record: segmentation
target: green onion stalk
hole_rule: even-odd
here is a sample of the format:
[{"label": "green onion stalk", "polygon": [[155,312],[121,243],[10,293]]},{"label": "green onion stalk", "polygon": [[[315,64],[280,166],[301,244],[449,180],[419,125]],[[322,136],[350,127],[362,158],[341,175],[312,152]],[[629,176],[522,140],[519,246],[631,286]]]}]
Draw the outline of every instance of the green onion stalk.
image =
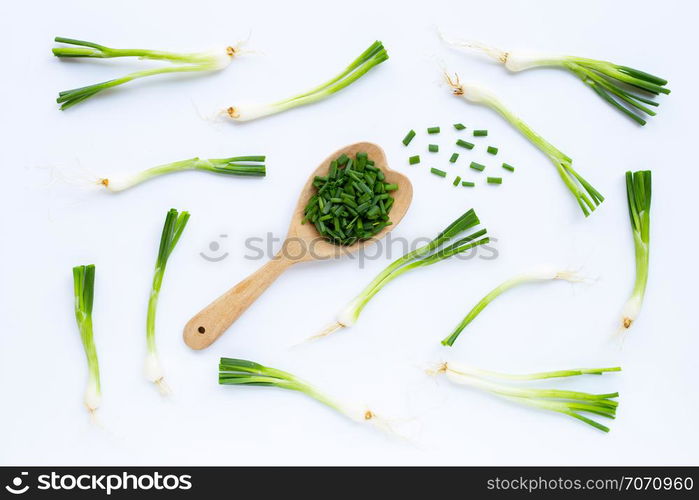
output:
[{"label": "green onion stalk", "polygon": [[56,37],[55,41],[69,46],[56,47],[52,49],[54,56],[62,58],[100,58],[137,57],[141,59],[163,61],[173,64],[168,66],[134,72],[121,77],[96,84],[60,92],[57,101],[61,105],[60,109],[64,110],[88,99],[107,89],[121,85],[137,79],[161,74],[172,73],[207,71],[217,71],[225,68],[238,53],[238,49],[231,46],[204,52],[190,53],[180,53],[142,49],[117,49],[108,47],[91,42],[61,37]]},{"label": "green onion stalk", "polygon": [[95,265],[82,265],[73,268],[74,293],[75,301],[75,315],[88,365],[88,381],[84,397],[84,404],[92,416],[101,404],[101,391],[99,365],[98,358],[94,341],[92,316],[94,293]]},{"label": "green onion stalk", "polygon": [[450,335],[440,342],[446,346],[452,346],[464,329],[494,300],[503,293],[510,289],[525,283],[559,280],[571,282],[581,282],[585,279],[575,272],[566,270],[558,271],[554,268],[542,267],[543,268],[520,274],[503,282],[493,289],[474,306]]},{"label": "green onion stalk", "polygon": [[467,211],[441,232],[429,243],[406,254],[393,262],[374,278],[365,289],[350,302],[339,314],[336,321],[319,333],[310,339],[314,339],[326,336],[342,328],[352,326],[358,319],[363,309],[368,303],[383,287],[396,278],[407,272],[434,264],[489,242],[489,238],[483,236],[487,233],[487,229],[481,229],[459,239],[455,242],[445,246],[446,243],[481,223],[473,209]]},{"label": "green onion stalk", "polygon": [[194,170],[234,176],[258,176],[262,177],[266,175],[265,156],[242,156],[219,159],[201,159],[197,157],[153,167],[139,172],[126,175],[97,179],[98,184],[105,187],[109,192],[118,192],[128,189],[158,176],[188,170]]},{"label": "green onion stalk", "polygon": [[645,116],[655,116],[656,112],[647,106],[657,107],[659,103],[651,98],[663,94],[669,94],[670,90],[666,86],[668,82],[664,79],[637,69],[605,61],[573,56],[544,54],[530,51],[505,51],[476,42],[447,40],[442,37],[447,44],[479,51],[504,65],[509,71],[516,72],[543,66],[563,68],[577,76],[601,98],[610,105],[640,125],[645,125]]},{"label": "green onion stalk", "polygon": [[227,107],[226,112],[231,119],[238,121],[247,121],[282,112],[300,106],[317,102],[326,98],[343,89],[357,80],[374,67],[388,59],[388,54],[380,41],[376,41],[356,59],[341,73],[330,80],[314,88],[295,96],[269,104],[251,104]]},{"label": "green onion stalk", "polygon": [[154,383],[163,395],[169,394],[170,390],[165,381],[157,351],[155,337],[155,326],[157,305],[167,262],[170,255],[178,242],[190,216],[188,212],[184,211],[180,213],[174,209],[170,209],[167,214],[162,233],[148,304],[146,326],[147,351],[144,369],[145,376],[150,382]]},{"label": "green onion stalk", "polygon": [[650,226],[651,182],[651,171],[628,172],[626,174],[627,200],[633,235],[635,251],[636,277],[631,297],[627,301],[622,312],[622,329],[629,329],[640,312],[644,297],[648,278],[649,256]]},{"label": "green onion stalk", "polygon": [[552,145],[539,135],[517,116],[508,110],[498,98],[488,90],[480,85],[461,83],[457,75],[454,79],[446,75],[446,80],[452,88],[453,94],[469,101],[486,105],[498,112],[513,126],[521,132],[527,139],[544,153],[552,161],[565,185],[574,196],[585,216],[589,216],[605,198],[588,182],[572,168],[572,159]]},{"label": "green onion stalk", "polygon": [[593,394],[584,392],[543,388],[529,388],[521,387],[516,383],[521,382],[588,375],[601,375],[605,373],[622,371],[620,367],[563,370],[519,375],[513,375],[490,371],[457,364],[444,362],[428,373],[435,374],[445,374],[451,382],[480,389],[516,403],[563,414],[579,420],[603,432],[609,432],[610,428],[583,414],[589,414],[614,419],[616,415],[618,393]]},{"label": "green onion stalk", "polygon": [[301,392],[356,422],[368,422],[385,430],[389,430],[387,423],[369,409],[349,406],[340,403],[334,399],[327,396],[310,384],[287,372],[262,365],[252,361],[224,357],[220,359],[219,368],[219,385],[241,385],[274,387]]}]

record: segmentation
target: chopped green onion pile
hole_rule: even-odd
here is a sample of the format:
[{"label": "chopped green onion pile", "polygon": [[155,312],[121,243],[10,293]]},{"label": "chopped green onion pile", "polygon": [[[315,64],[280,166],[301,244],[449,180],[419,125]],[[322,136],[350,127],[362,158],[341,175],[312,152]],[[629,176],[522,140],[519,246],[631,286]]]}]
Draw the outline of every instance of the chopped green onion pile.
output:
[{"label": "chopped green onion pile", "polygon": [[191,170],[205,171],[219,174],[241,176],[266,176],[265,156],[242,156],[219,159],[201,159],[197,157],[185,160],[157,166],[145,170],[138,173],[120,177],[101,178],[97,182],[111,192],[120,192],[158,176],[180,171]]},{"label": "chopped green onion pile", "polygon": [[487,229],[481,229],[459,239],[453,243],[445,245],[451,240],[481,223],[473,209],[467,211],[436,236],[431,242],[408,253],[393,262],[374,278],[368,286],[343,309],[334,323],[313,338],[323,337],[341,328],[352,326],[358,319],[363,309],[372,298],[387,284],[404,273],[439,262],[478,246],[489,242],[489,237],[484,237]]},{"label": "chopped green onion pile", "polygon": [[496,96],[486,89],[474,84],[462,84],[457,76],[454,80],[447,76],[447,81],[452,88],[453,94],[470,101],[487,105],[499,113],[525,136],[531,142],[547,155],[554,165],[566,186],[576,199],[585,216],[589,215],[605,199],[600,193],[572,168],[572,159],[554,147],[534,131],[518,117],[509,111]]},{"label": "chopped green onion pile", "polygon": [[397,190],[398,186],[384,181],[385,176],[382,170],[375,165],[365,152],[358,152],[353,160],[344,154],[331,162],[328,175],[315,177],[313,184],[317,191],[310,199],[304,210],[304,216],[302,223],[309,221],[314,224],[320,235],[332,243],[345,246],[369,239],[391,224],[389,215],[394,202],[391,192]]},{"label": "chopped green onion pile", "polygon": [[60,109],[64,110],[86,100],[107,89],[112,88],[137,79],[160,74],[169,73],[221,70],[228,65],[237,52],[235,48],[229,46],[220,50],[195,53],[179,53],[142,49],[115,49],[91,42],[61,37],[55,37],[56,42],[74,46],[68,48],[64,46],[53,48],[53,55],[62,58],[101,58],[136,57],[143,59],[165,61],[173,64],[168,66],[131,73],[121,77],[96,84],[60,92],[57,101],[61,105]]},{"label": "chopped green onion pile", "polygon": [[524,405],[568,415],[604,432],[609,432],[609,428],[582,413],[614,419],[618,405],[618,393],[595,394],[566,390],[559,390],[544,388],[530,388],[522,387],[517,382],[587,375],[601,375],[605,373],[622,371],[619,367],[565,370],[519,375],[512,375],[489,371],[451,363],[441,363],[435,373],[444,373],[451,382],[484,390],[508,400]]},{"label": "chopped green onion pile", "polygon": [[84,403],[90,414],[94,413],[101,404],[101,391],[99,365],[93,334],[92,312],[93,308],[95,269],[95,265],[74,266],[73,271],[75,306],[75,315],[88,365],[88,381],[84,397]]},{"label": "chopped green onion pile", "polygon": [[537,270],[520,274],[503,282],[493,289],[474,306],[450,335],[442,340],[442,344],[448,346],[452,346],[462,332],[482,311],[482,310],[503,293],[512,288],[525,283],[538,282],[553,280],[562,280],[570,282],[578,282],[583,281],[581,277],[575,273],[570,271],[557,271],[553,269],[544,268]]},{"label": "chopped green onion pile", "polygon": [[168,259],[178,242],[190,216],[188,212],[184,211],[180,213],[174,209],[170,209],[167,213],[161,237],[148,305],[146,327],[147,353],[144,368],[144,372],[147,379],[155,385],[164,396],[170,392],[168,387],[164,380],[164,377],[157,351],[155,339],[155,325],[157,305],[166,266]]},{"label": "chopped green onion pile", "polygon": [[[376,41],[366,50],[341,73],[330,80],[308,91],[287,99],[264,105],[255,104],[229,107],[226,111],[229,117],[237,121],[247,121],[282,112],[300,106],[320,101],[343,89],[358,79],[374,67],[388,59],[388,55],[380,41]],[[406,137],[407,142],[411,140]]]},{"label": "chopped green onion pile", "polygon": [[636,277],[632,294],[623,309],[622,318],[622,328],[629,329],[640,312],[645,292],[648,278],[650,229],[651,181],[651,171],[647,171],[626,172],[626,182],[628,206],[632,229],[635,249]]}]

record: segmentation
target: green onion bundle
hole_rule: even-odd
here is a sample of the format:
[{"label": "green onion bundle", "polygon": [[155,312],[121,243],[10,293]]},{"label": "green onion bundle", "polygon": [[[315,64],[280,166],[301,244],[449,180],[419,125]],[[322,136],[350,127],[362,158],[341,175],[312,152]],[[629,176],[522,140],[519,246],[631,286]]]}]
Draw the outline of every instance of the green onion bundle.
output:
[{"label": "green onion bundle", "polygon": [[84,397],[84,403],[90,414],[94,414],[101,402],[101,391],[99,365],[93,334],[92,312],[93,308],[95,269],[95,265],[82,265],[73,268],[75,307],[75,315],[88,365],[88,381]]},{"label": "green onion bundle", "polygon": [[473,209],[466,212],[441,232],[429,243],[406,254],[392,263],[376,276],[373,281],[341,311],[336,321],[313,338],[317,338],[329,335],[341,328],[352,326],[358,319],[363,309],[372,298],[387,284],[404,273],[420,268],[428,266],[462,253],[470,249],[489,242],[489,237],[484,237],[487,229],[481,229],[459,239],[453,243],[446,245],[449,241],[481,223]]},{"label": "green onion bundle", "polygon": [[156,385],[160,392],[165,395],[170,392],[168,387],[164,380],[164,377],[157,351],[155,339],[155,325],[157,304],[167,262],[179,239],[187,223],[190,216],[188,212],[184,211],[180,213],[174,209],[170,209],[167,214],[162,232],[152,285],[148,303],[146,327],[147,352],[144,370],[145,375],[148,380]]},{"label": "green onion bundle", "polygon": [[528,51],[505,51],[476,42],[452,41],[444,40],[451,45],[481,51],[502,64],[509,70],[515,72],[541,66],[559,67],[569,71],[578,77],[606,102],[640,125],[645,125],[644,115],[655,116],[655,112],[647,106],[657,107],[659,103],[651,98],[660,94],[669,94],[670,90],[666,86],[667,80],[633,68],[601,60],[577,57],[536,53]]},{"label": "green onion bundle", "polygon": [[117,192],[125,190],[158,176],[188,170],[194,170],[234,176],[259,176],[263,177],[266,175],[265,156],[241,156],[218,159],[201,159],[197,157],[185,160],[152,167],[134,174],[98,179],[98,183],[111,192]]},{"label": "green onion bundle", "polygon": [[516,128],[533,144],[549,157],[556,168],[563,182],[576,199],[586,218],[604,200],[603,196],[588,182],[572,168],[572,159],[556,148],[533,130],[523,121],[507,109],[498,98],[485,88],[475,84],[462,84],[457,76],[454,80],[446,75],[446,80],[452,88],[453,94],[472,102],[484,104],[490,107],[499,113],[512,125]]},{"label": "green onion bundle", "polygon": [[640,311],[644,297],[648,278],[649,258],[650,225],[651,185],[651,171],[628,172],[626,174],[627,200],[634,241],[636,270],[635,282],[632,294],[623,309],[622,318],[622,326],[624,330],[630,328]]},{"label": "green onion bundle", "polygon": [[165,61],[173,64],[169,66],[134,72],[121,77],[96,84],[60,92],[57,101],[61,105],[60,109],[64,110],[88,99],[107,89],[121,85],[140,78],[168,73],[207,71],[213,71],[220,70],[226,67],[237,53],[236,49],[231,47],[196,53],[179,53],[142,49],[117,49],[108,47],[91,42],[61,37],[55,37],[56,42],[73,46],[69,47],[64,46],[53,48],[53,55],[62,58],[101,58],[136,57],[141,59]]},{"label": "green onion bundle", "polygon": [[341,73],[330,80],[308,91],[286,99],[269,104],[253,104],[227,107],[226,112],[231,119],[238,121],[247,121],[282,112],[300,106],[317,102],[326,98],[343,89],[361,77],[374,67],[388,59],[388,55],[381,42],[377,40]]},{"label": "green onion bundle", "polygon": [[335,160],[331,161],[328,175],[315,177],[313,184],[317,191],[309,200],[305,208],[302,223],[309,221],[314,224],[320,235],[334,244],[349,246],[358,241],[369,239],[391,224],[389,216],[394,200],[390,193],[398,189],[398,185],[385,182],[385,175],[364,152],[358,152],[354,160],[344,153]]},{"label": "green onion bundle", "polygon": [[563,414],[579,420],[601,431],[609,432],[609,428],[593,419],[582,414],[585,413],[614,419],[618,405],[618,393],[594,394],[583,392],[542,388],[523,388],[516,383],[520,382],[585,375],[601,375],[605,373],[622,371],[620,367],[566,370],[519,375],[511,375],[444,362],[433,372],[445,374],[449,380],[457,384],[475,387],[516,403]]}]

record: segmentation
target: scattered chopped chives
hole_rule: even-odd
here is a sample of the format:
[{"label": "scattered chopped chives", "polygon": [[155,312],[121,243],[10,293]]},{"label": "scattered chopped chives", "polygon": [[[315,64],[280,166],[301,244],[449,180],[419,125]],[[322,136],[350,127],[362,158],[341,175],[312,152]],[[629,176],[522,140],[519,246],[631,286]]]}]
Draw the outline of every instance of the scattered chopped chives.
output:
[{"label": "scattered chopped chives", "polygon": [[429,144],[428,147],[429,152],[438,152],[439,150],[439,146],[435,144]]},{"label": "scattered chopped chives", "polygon": [[461,177],[459,176],[458,176],[454,179],[453,184],[453,186],[458,186],[461,181]]},{"label": "scattered chopped chives", "polygon": [[420,156],[418,155],[413,156],[409,157],[409,164],[412,165],[420,163]]},{"label": "scattered chopped chives", "polygon": [[459,154],[457,153],[453,153],[450,158],[450,163],[455,163],[457,160],[459,156]]},{"label": "scattered chopped chives", "polygon": [[475,185],[475,183],[470,181],[464,181],[460,184],[465,187],[474,187]]},{"label": "scattered chopped chives", "polygon": [[436,134],[440,133],[440,127],[436,126],[437,127],[431,127],[427,128],[428,135],[429,134]]},{"label": "scattered chopped chives", "polygon": [[502,178],[500,177],[487,177],[487,183],[490,184],[502,184]]},{"label": "scattered chopped chives", "polygon": [[408,146],[409,144],[415,136],[416,135],[415,131],[411,129],[407,134],[402,141],[405,146]]},{"label": "scattered chopped chives", "polygon": [[457,130],[463,130],[467,128],[462,124],[460,123],[457,123],[452,126]]},{"label": "scattered chopped chives", "polygon": [[503,163],[501,167],[511,172],[514,172],[515,170],[516,169],[512,166],[506,163]]},{"label": "scattered chopped chives", "polygon": [[489,135],[487,130],[482,130],[482,129],[480,130],[474,130],[473,132],[473,136],[477,136],[480,137]]},{"label": "scattered chopped chives", "polygon": [[498,149],[497,147],[489,146],[487,148],[487,152],[490,154],[495,155],[498,153]]},{"label": "scattered chopped chives", "polygon": [[485,166],[476,162],[471,162],[470,164],[470,168],[480,171],[483,171],[485,168]]},{"label": "scattered chopped chives", "polygon": [[462,139],[458,139],[460,140],[457,140],[456,145],[463,147],[470,150],[474,148],[474,144],[463,140]]},{"label": "scattered chopped chives", "polygon": [[445,171],[435,168],[431,168],[430,172],[441,177],[446,177],[447,173]]}]

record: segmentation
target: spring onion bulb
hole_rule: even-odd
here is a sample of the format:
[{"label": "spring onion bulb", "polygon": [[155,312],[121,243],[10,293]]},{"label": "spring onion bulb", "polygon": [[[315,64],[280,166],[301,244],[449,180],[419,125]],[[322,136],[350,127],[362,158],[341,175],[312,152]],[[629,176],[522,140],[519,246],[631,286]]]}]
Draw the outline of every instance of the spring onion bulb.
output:
[{"label": "spring onion bulb", "polygon": [[91,85],[60,92],[57,101],[61,105],[60,109],[64,110],[89,98],[103,91],[140,78],[168,73],[207,71],[217,71],[225,68],[238,53],[238,49],[231,46],[204,52],[190,53],[180,53],[141,49],[117,49],[108,47],[91,42],[61,37],[55,37],[56,42],[72,46],[64,46],[52,48],[55,57],[66,58],[102,58],[135,57],[141,59],[165,61],[173,64],[169,66],[133,72],[122,77]]},{"label": "spring onion bulb", "polygon": [[554,280],[561,280],[571,282],[581,282],[585,279],[573,271],[558,271],[552,268],[542,268],[535,270],[520,274],[503,282],[493,289],[474,306],[449,336],[442,340],[442,344],[448,346],[452,346],[464,329],[494,300],[503,293],[510,289],[522,284],[536,282],[542,282]]},{"label": "spring onion bulb", "polygon": [[[304,93],[270,104],[251,104],[227,107],[226,112],[231,119],[238,121],[248,121],[285,111],[300,106],[317,102],[326,98],[343,89],[361,77],[375,66],[388,59],[388,55],[380,41],[376,41],[366,50],[341,73],[330,80]],[[406,137],[405,141],[411,140]]]},{"label": "spring onion bulb", "polygon": [[631,296],[624,306],[622,314],[622,329],[629,329],[636,318],[641,308],[646,288],[648,276],[649,258],[651,186],[651,171],[638,171],[633,173],[629,171],[626,176],[627,200],[633,235],[635,250],[636,276],[633,291]]},{"label": "spring onion bulb", "polygon": [[92,416],[99,407],[101,402],[101,391],[99,365],[93,334],[92,314],[94,293],[95,265],[85,265],[73,267],[75,306],[75,315],[88,365],[88,381],[84,397],[84,404]]},{"label": "spring onion bulb", "polygon": [[489,237],[482,237],[487,233],[486,229],[481,229],[466,236],[449,245],[443,246],[455,237],[476,226],[481,223],[473,209],[466,212],[436,236],[431,242],[408,253],[393,262],[374,278],[372,282],[343,309],[338,316],[336,321],[316,335],[312,339],[326,336],[342,328],[352,326],[358,319],[362,311],[369,301],[387,284],[404,273],[439,262],[478,246],[489,242]]},{"label": "spring onion bulb", "polygon": [[185,160],[157,166],[135,173],[124,176],[119,176],[97,179],[98,184],[105,187],[109,192],[119,192],[137,185],[158,176],[186,170],[195,170],[227,175],[244,176],[266,176],[266,169],[264,164],[265,156],[242,156],[219,159],[201,159],[197,157]]},{"label": "spring onion bulb", "polygon": [[516,382],[521,382],[586,375],[601,375],[605,373],[622,371],[620,367],[564,370],[518,375],[513,375],[478,369],[467,366],[444,362],[429,373],[436,374],[445,374],[451,382],[480,389],[514,402],[524,405],[568,415],[604,432],[610,432],[608,427],[582,414],[585,413],[614,419],[616,414],[618,393],[596,394],[566,390],[559,390],[544,388],[527,388],[519,386]]},{"label": "spring onion bulb", "polygon": [[590,184],[572,168],[572,159],[557,149],[534,131],[518,117],[508,110],[498,98],[488,90],[480,85],[461,83],[458,76],[453,79],[446,75],[446,79],[454,94],[469,101],[487,105],[499,113],[512,125],[516,128],[533,144],[549,157],[567,187],[576,199],[586,217],[604,200],[603,196]]},{"label": "spring onion bulb", "polygon": [[188,212],[184,211],[180,213],[174,209],[170,209],[167,214],[161,237],[157,259],[148,304],[146,326],[147,351],[144,369],[145,378],[157,386],[162,395],[170,394],[169,388],[165,382],[157,351],[155,339],[155,325],[157,304],[167,262],[169,257],[176,245],[185,227],[190,216]]},{"label": "spring onion bulb", "polygon": [[365,408],[357,408],[343,404],[327,396],[308,383],[289,373],[259,364],[255,362],[241,359],[221,358],[219,365],[219,384],[226,385],[268,386],[301,392],[356,422],[368,422],[388,431],[387,423],[370,410]]},{"label": "spring onion bulb", "polygon": [[505,51],[476,42],[446,40],[442,37],[447,44],[479,51],[501,63],[510,71],[517,72],[535,67],[550,66],[564,68],[578,77],[606,102],[641,125],[645,125],[644,115],[655,116],[655,112],[645,105],[657,107],[658,103],[650,98],[662,94],[669,94],[670,90],[666,86],[667,80],[633,68],[605,61],[571,56],[545,54],[528,51]]}]

